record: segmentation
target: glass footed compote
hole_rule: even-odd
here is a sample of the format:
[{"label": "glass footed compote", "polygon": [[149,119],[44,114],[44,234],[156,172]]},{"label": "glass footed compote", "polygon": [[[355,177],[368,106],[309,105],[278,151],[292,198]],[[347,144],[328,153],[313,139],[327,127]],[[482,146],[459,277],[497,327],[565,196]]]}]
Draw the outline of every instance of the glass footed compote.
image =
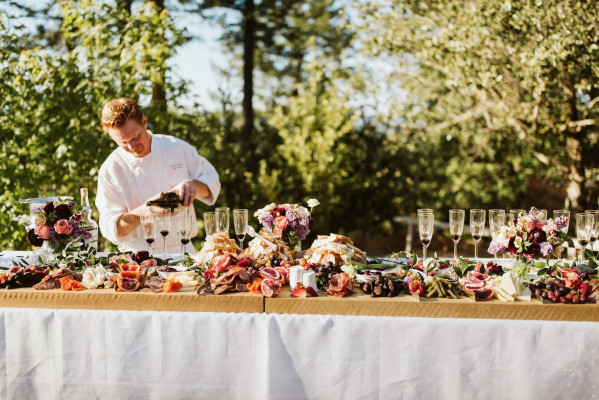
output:
[{"label": "glass footed compote", "polygon": [[141,223],[145,240],[147,244],[149,249],[149,254],[151,258],[153,255],[153,245],[155,241],[156,235],[156,231],[155,214],[150,211],[146,212],[148,213],[143,214],[140,218]]},{"label": "glass footed compote", "polygon": [[243,250],[243,243],[247,232],[248,220],[248,209],[235,209],[233,212],[234,225],[236,236],[240,243],[241,250]]},{"label": "glass footed compote", "polygon": [[461,238],[463,231],[465,216],[465,211],[461,209],[453,209],[449,211],[449,228],[451,237],[454,243],[454,260],[458,258],[457,254],[457,250],[458,244]]}]

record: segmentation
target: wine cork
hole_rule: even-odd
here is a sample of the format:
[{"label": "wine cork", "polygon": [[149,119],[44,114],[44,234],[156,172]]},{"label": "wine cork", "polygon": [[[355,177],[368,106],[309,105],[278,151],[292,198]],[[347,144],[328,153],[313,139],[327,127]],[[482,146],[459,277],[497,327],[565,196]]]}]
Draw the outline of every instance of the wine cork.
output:
[{"label": "wine cork", "polygon": [[289,280],[292,291],[294,289],[297,283],[303,283],[303,278],[304,268],[300,266],[291,266],[289,270]]}]

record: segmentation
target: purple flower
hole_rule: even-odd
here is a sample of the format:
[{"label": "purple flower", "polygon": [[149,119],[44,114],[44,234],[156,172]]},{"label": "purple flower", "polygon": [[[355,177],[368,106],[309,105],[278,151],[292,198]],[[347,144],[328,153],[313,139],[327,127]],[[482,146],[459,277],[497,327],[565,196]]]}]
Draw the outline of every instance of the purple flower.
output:
[{"label": "purple flower", "polygon": [[546,242],[540,244],[540,253],[545,257],[553,252],[553,247],[550,243]]},{"label": "purple flower", "polygon": [[49,214],[54,211],[54,206],[53,202],[50,202],[46,204],[43,209],[46,214]]},{"label": "purple flower", "polygon": [[555,219],[556,226],[558,230],[561,230],[567,227],[569,223],[569,218],[565,216],[560,216]]},{"label": "purple flower", "polygon": [[506,252],[506,250],[500,243],[496,242],[492,242],[488,250],[489,253],[492,254],[496,255],[497,254],[502,254]]}]

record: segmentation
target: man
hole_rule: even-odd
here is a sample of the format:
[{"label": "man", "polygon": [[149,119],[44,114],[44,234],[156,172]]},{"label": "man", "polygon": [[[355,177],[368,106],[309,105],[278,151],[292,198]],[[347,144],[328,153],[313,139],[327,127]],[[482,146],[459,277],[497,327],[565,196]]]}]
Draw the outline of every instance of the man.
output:
[{"label": "man", "polygon": [[[150,211],[146,204],[148,200],[157,198],[164,192],[172,191],[177,193],[184,207],[190,207],[196,198],[209,205],[213,205],[220,191],[219,177],[215,169],[205,158],[200,156],[194,147],[182,140],[171,136],[155,134],[147,130],[147,121],[136,102],[127,98],[118,98],[107,103],[102,110],[101,123],[103,128],[118,145],[100,168],[96,204],[100,214],[100,229],[104,237],[116,244],[121,245],[120,250],[148,250],[140,223],[140,217]],[[174,226],[167,237],[167,251],[171,254],[180,253],[180,242]],[[162,249],[162,237],[156,237],[157,249]],[[197,234],[197,225],[194,213],[194,226],[193,233]]]}]

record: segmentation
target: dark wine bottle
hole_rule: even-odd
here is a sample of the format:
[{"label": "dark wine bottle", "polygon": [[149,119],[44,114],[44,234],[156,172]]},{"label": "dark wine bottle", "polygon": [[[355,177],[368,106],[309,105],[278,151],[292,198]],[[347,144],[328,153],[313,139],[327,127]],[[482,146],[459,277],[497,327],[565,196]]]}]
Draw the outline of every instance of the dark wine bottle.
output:
[{"label": "dark wine bottle", "polygon": [[162,194],[159,198],[152,200],[147,201],[146,204],[148,206],[155,206],[167,209],[174,211],[178,206],[182,204],[181,200],[180,200],[178,195],[174,192],[167,192]]}]

